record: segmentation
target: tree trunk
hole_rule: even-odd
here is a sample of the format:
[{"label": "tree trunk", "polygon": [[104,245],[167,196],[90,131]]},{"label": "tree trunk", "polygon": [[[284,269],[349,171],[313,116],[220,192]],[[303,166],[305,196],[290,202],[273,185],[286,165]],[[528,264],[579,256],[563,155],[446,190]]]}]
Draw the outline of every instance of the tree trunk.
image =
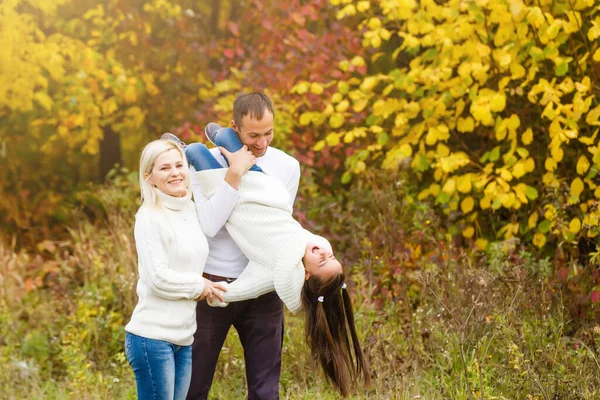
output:
[{"label": "tree trunk", "polygon": [[121,149],[120,136],[114,132],[110,126],[104,127],[104,137],[102,141],[100,141],[100,181],[104,181],[109,171],[117,164],[121,164]]}]

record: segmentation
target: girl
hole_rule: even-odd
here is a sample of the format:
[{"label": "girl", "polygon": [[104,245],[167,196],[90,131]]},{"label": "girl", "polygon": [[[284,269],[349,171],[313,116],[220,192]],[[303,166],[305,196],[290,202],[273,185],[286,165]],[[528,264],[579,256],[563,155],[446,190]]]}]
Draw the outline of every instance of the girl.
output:
[{"label": "girl", "polygon": [[[366,384],[370,383],[368,368],[356,333],[351,301],[347,291],[342,267],[335,257],[328,241],[306,230],[292,217],[286,188],[277,180],[265,174],[257,167],[243,175],[236,204],[226,224],[227,230],[250,261],[238,279],[230,283],[222,282],[227,288],[220,301],[208,298],[210,304],[216,306],[226,306],[228,302],[239,301],[255,298],[274,290],[293,313],[303,309],[306,317],[306,338],[314,360],[323,368],[326,377],[345,397],[361,377]],[[186,156],[196,171],[197,179],[205,196],[212,197],[224,179],[226,172],[203,144],[195,143],[186,147]],[[220,149],[226,158],[243,147],[234,130],[221,128],[211,139]]]},{"label": "girl", "polygon": [[189,171],[182,149],[173,142],[158,140],[150,143],[143,150],[140,162],[140,183],[142,204],[136,215],[134,233],[138,257],[139,280],[137,286],[138,301],[130,321],[125,327],[126,333],[125,346],[127,358],[135,374],[139,399],[184,400],[187,394],[191,377],[191,346],[196,328],[196,301],[203,299],[215,288],[227,289],[201,277],[208,252],[208,244],[198,222],[188,183]]}]

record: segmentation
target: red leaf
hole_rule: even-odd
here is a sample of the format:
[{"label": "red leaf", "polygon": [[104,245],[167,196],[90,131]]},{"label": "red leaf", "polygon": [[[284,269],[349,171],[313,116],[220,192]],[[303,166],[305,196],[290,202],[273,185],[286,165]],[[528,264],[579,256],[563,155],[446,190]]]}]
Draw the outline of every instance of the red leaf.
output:
[{"label": "red leaf", "polygon": [[591,302],[594,303],[599,302],[600,300],[600,292],[598,291],[592,291],[590,295]]},{"label": "red leaf", "polygon": [[228,27],[230,31],[234,36],[239,37],[239,25],[233,22],[229,22],[228,25]]},{"label": "red leaf", "polygon": [[228,48],[223,50],[223,54],[226,58],[231,59],[233,59],[235,55],[234,50]]}]

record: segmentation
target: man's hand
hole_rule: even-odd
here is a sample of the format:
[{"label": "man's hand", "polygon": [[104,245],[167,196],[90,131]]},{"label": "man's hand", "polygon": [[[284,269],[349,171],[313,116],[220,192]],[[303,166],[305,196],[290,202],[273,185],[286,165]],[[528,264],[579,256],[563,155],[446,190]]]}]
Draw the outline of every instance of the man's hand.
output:
[{"label": "man's hand", "polygon": [[241,149],[233,153],[229,152],[224,147],[219,147],[220,151],[227,160],[229,164],[229,169],[225,177],[225,181],[233,188],[237,190],[239,187],[241,180],[241,176],[247,172],[256,162],[256,158],[245,144]]},{"label": "man's hand", "polygon": [[201,301],[206,299],[210,300],[216,298],[222,302],[223,302],[223,293],[227,291],[226,287],[219,283],[215,283],[203,277],[204,281],[204,288],[201,295],[194,300]]}]

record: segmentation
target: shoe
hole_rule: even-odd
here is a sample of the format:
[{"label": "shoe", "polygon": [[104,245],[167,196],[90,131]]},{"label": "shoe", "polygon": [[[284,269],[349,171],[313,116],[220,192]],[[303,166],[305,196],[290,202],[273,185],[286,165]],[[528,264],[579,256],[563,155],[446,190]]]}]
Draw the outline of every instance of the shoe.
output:
[{"label": "shoe", "polygon": [[179,145],[184,149],[185,149],[187,145],[181,140],[178,137],[171,133],[165,133],[161,136],[161,140],[168,140],[174,142]]},{"label": "shoe", "polygon": [[205,130],[205,134],[207,138],[212,144],[216,146],[215,139],[218,132],[218,131],[223,128],[218,124],[213,122],[211,122],[206,125]]}]

